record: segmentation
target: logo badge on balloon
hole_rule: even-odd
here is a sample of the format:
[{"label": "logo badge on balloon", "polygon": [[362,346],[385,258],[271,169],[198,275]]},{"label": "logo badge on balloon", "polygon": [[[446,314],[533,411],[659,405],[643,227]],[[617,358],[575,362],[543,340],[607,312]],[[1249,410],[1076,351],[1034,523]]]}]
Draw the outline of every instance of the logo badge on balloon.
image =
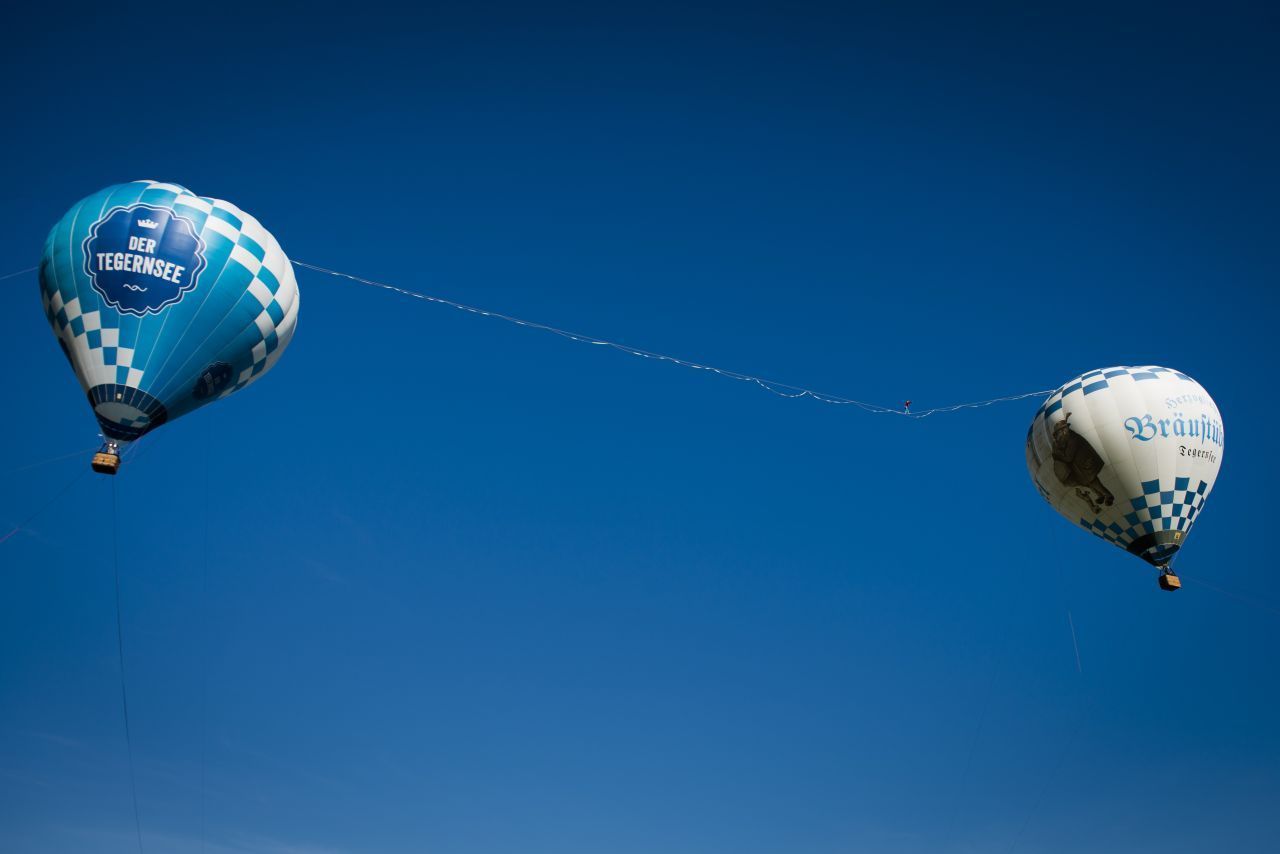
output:
[{"label": "logo badge on balloon", "polygon": [[163,207],[136,204],[126,208],[115,208],[94,224],[84,242],[85,267],[95,291],[111,306],[121,312],[139,316],[156,313],[176,303],[196,287],[199,275],[206,265],[205,255],[206,245],[191,220]]}]

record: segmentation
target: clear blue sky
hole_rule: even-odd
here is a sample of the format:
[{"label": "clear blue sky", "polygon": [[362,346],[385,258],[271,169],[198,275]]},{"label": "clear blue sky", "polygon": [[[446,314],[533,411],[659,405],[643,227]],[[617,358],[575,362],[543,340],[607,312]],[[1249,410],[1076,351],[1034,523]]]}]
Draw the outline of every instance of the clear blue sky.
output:
[{"label": "clear blue sky", "polygon": [[[601,854],[1272,851],[1280,828],[1280,731],[1275,727],[1280,626],[1273,554],[1276,293],[1280,123],[1277,9],[1072,6],[1070,12],[893,4],[858,11],[749,4],[444,5],[403,12],[368,3],[239,9],[229,4],[69,7],[38,3],[6,11],[0,274],[36,264],[46,231],[75,200],[110,183],[153,177],[238,203],[272,229],[290,256],[635,345],[881,403],[926,406],[1052,387],[1094,366],[1163,363],[1192,374],[1217,397],[1229,435],[1219,484],[1178,563],[1187,588],[1161,594],[1149,567],[1062,521],[1031,488],[1022,453],[1034,400],[916,422],[772,396],[756,389],[302,272],[299,334],[272,376],[233,398],[162,428],[118,477],[124,630],[142,832],[149,852]],[[89,475],[0,550],[0,849],[24,854],[136,851],[115,652],[108,479]],[[34,274],[0,283],[0,346],[6,370],[0,522],[7,531],[87,465],[83,457],[13,470],[94,444],[96,425],[44,322]],[[1073,613],[1083,672],[1077,672],[1067,612]]]}]

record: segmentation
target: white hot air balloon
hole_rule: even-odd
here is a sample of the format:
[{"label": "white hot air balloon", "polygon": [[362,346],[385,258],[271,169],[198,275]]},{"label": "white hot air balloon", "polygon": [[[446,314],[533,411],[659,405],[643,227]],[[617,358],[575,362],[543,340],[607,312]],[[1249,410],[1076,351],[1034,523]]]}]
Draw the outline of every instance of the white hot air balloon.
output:
[{"label": "white hot air balloon", "polygon": [[1085,373],[1053,392],[1039,409],[1028,431],[1026,450],[1028,469],[1039,492],[1057,511],[1072,522],[1139,557],[1161,570],[1160,581],[1164,589],[1177,589],[1181,584],[1169,566],[1204,506],[1220,469],[1224,444],[1223,423],[1216,404],[1202,386],[1186,374],[1166,367],[1110,367]]}]

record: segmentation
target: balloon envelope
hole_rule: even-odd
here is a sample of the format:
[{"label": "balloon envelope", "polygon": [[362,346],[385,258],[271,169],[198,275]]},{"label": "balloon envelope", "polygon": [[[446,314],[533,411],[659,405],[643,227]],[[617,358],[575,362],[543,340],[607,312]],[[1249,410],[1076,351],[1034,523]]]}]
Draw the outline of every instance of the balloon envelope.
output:
[{"label": "balloon envelope", "polygon": [[1220,468],[1224,443],[1222,419],[1213,400],[1200,384],[1183,373],[1163,367],[1112,367],[1085,373],[1062,386],[1046,399],[1029,428],[1026,445],[1027,467],[1040,493],[1063,517],[1160,568],[1165,568],[1184,542],[1211,491]]},{"label": "balloon envelope", "polygon": [[274,238],[252,217],[226,201],[196,196],[179,185],[139,181],[108,187],[73,206],[53,228],[46,241],[39,275],[45,312],[106,436],[114,441],[128,441],[201,406],[231,394],[259,378],[275,364],[293,336],[299,303],[292,266]]}]

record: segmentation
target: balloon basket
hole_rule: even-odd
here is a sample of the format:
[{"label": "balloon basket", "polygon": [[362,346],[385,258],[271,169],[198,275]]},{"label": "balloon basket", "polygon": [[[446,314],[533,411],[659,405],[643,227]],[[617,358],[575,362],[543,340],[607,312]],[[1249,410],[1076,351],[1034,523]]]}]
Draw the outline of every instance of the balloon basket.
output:
[{"label": "balloon basket", "polygon": [[117,454],[105,452],[99,452],[94,454],[91,462],[91,466],[94,471],[98,473],[110,475],[115,475],[118,471],[120,464],[120,458]]},{"label": "balloon basket", "polygon": [[1181,588],[1181,582],[1177,575],[1170,572],[1165,572],[1160,575],[1158,580],[1161,589],[1168,591],[1174,591]]}]

